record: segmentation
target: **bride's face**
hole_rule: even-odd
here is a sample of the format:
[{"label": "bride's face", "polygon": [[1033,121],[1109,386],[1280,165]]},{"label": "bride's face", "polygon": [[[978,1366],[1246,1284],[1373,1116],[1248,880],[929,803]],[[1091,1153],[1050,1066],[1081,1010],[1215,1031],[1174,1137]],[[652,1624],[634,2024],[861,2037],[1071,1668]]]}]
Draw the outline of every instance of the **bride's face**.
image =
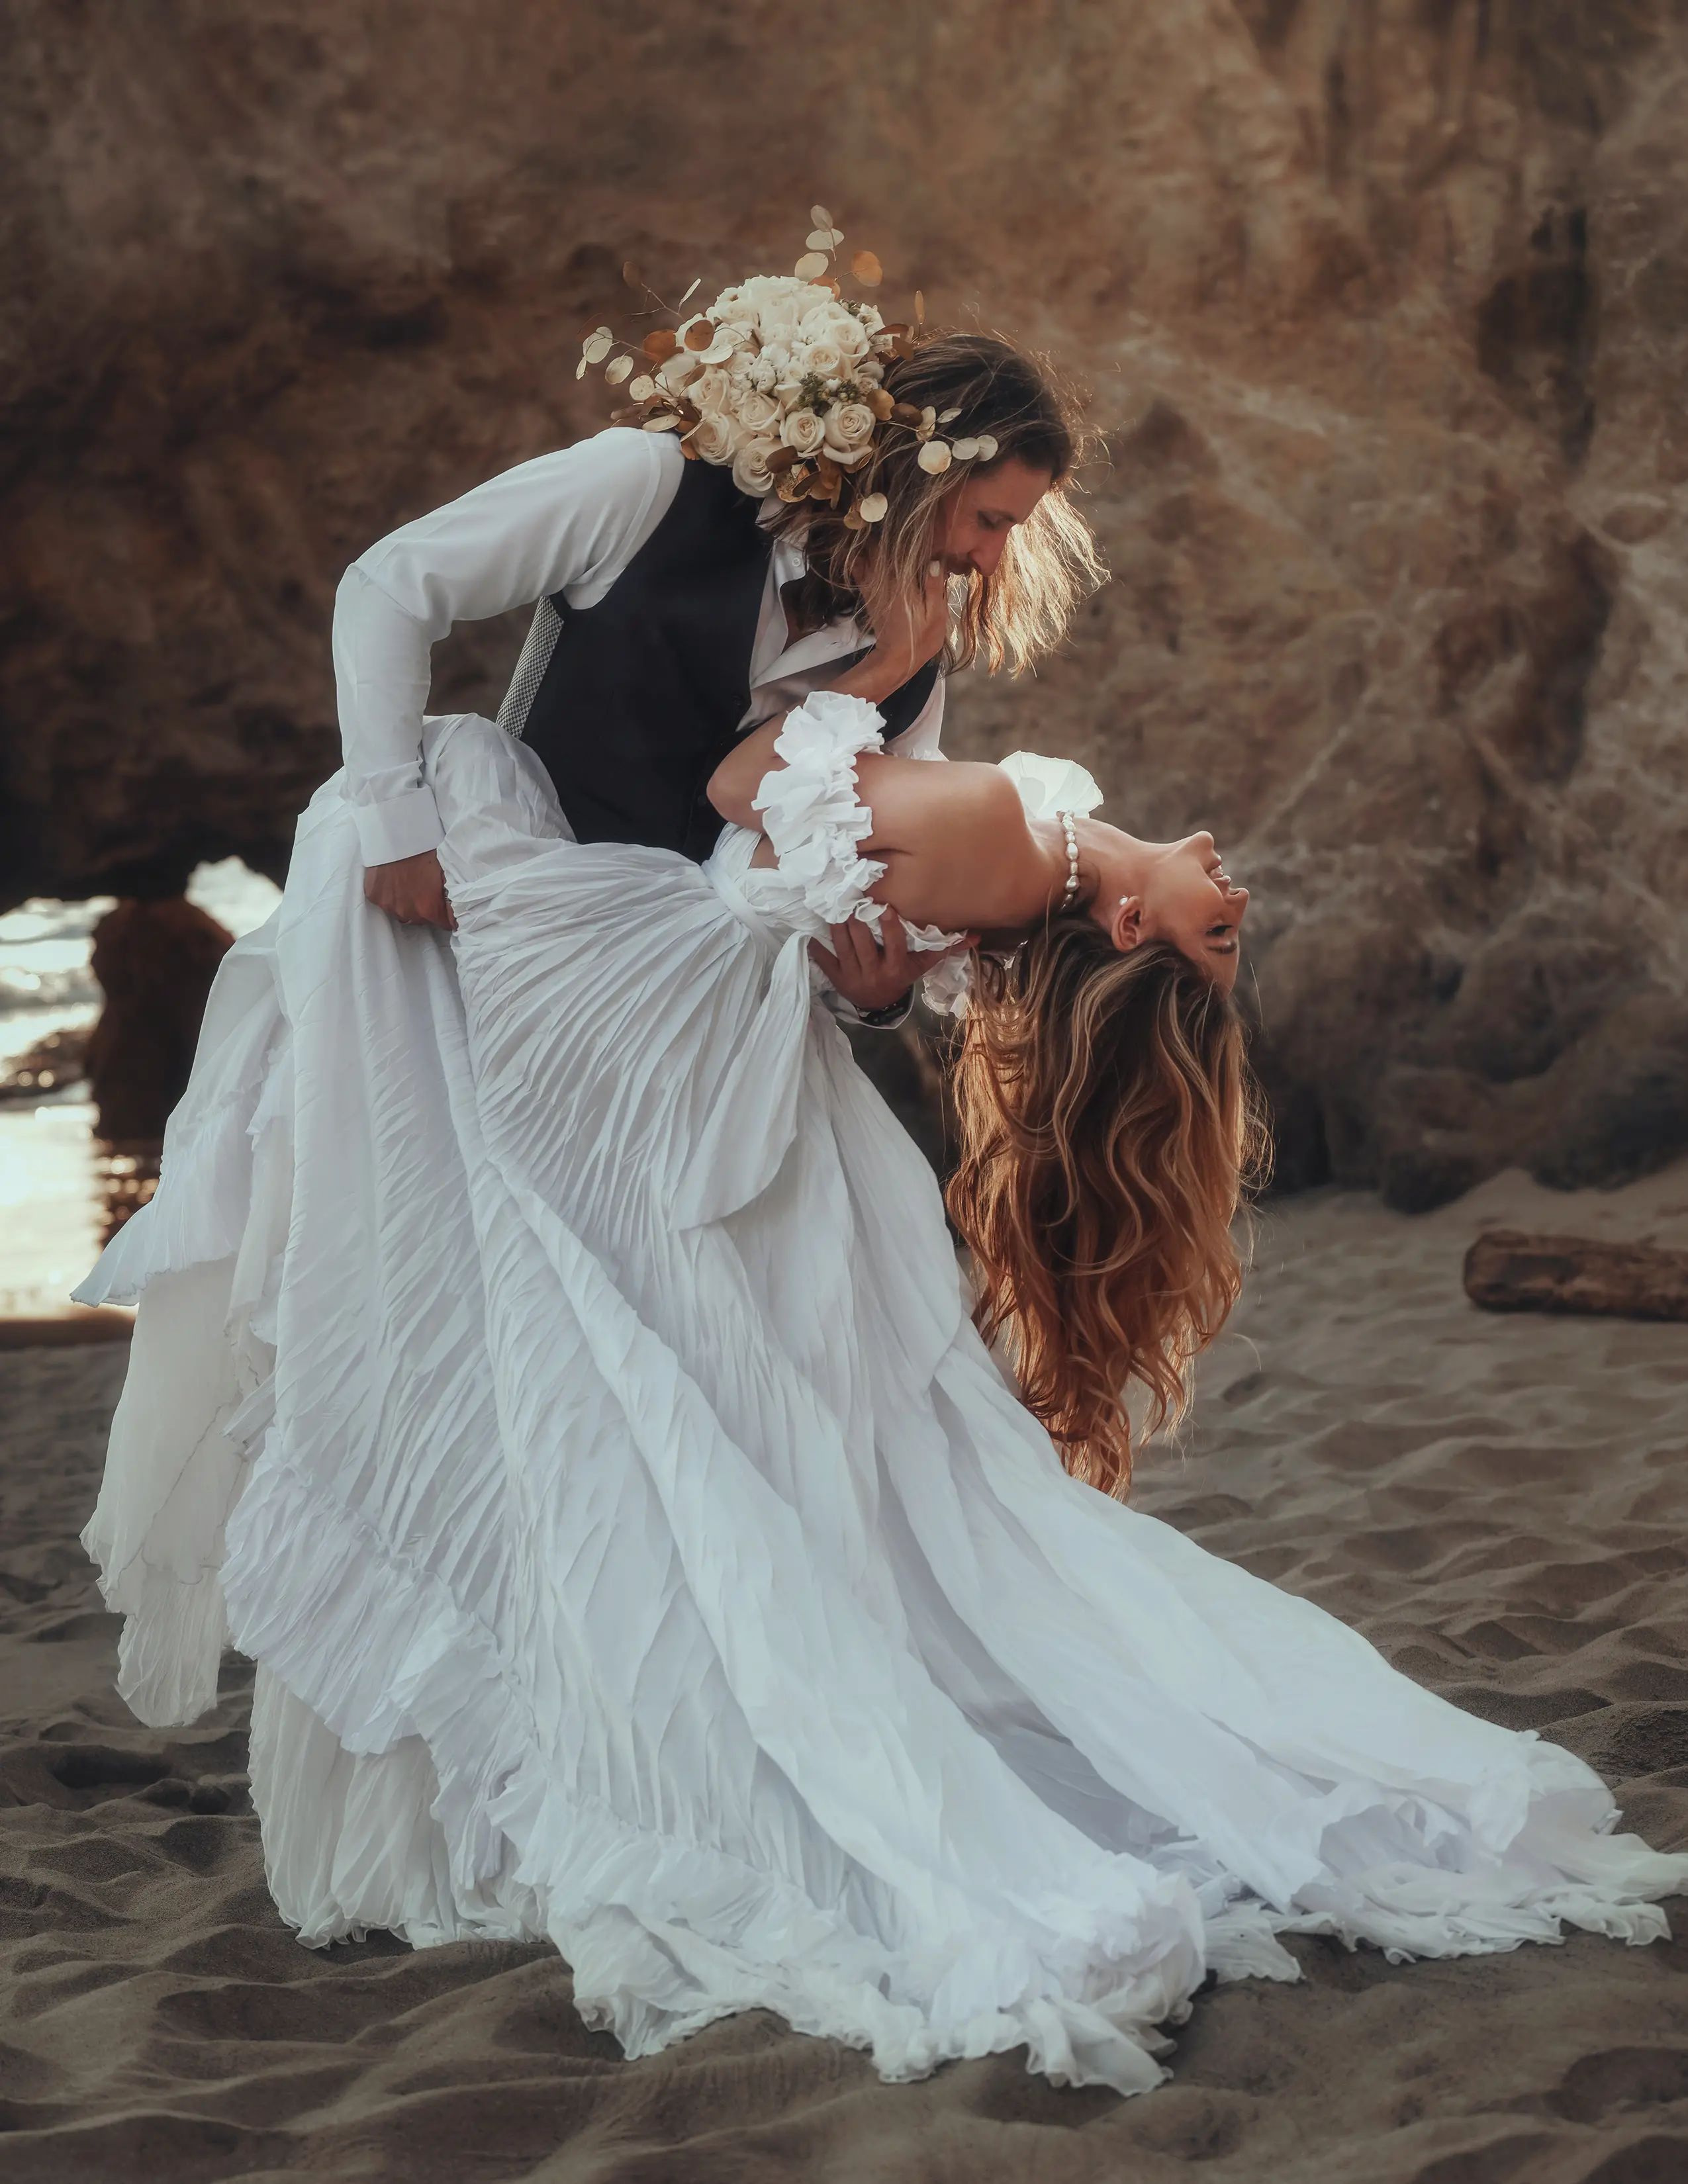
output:
[{"label": "bride's face", "polygon": [[1240,962],[1240,936],[1249,900],[1248,891],[1232,883],[1212,835],[1205,831],[1172,843],[1145,843],[1099,822],[1092,850],[1100,878],[1090,912],[1123,951],[1151,939],[1168,939],[1228,993],[1234,985]]}]

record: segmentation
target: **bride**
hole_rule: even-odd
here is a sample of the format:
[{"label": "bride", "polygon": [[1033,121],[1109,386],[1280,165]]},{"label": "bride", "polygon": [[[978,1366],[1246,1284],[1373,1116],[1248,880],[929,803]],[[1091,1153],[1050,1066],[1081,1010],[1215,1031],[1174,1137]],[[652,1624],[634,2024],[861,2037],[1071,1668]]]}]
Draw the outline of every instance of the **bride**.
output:
[{"label": "bride", "polygon": [[[132,1360],[88,1543],[125,1625],[120,1687],[143,1720],[183,1721],[210,1704],[226,1642],[255,1660],[251,1778],[276,1905],[313,1946],[386,1927],[415,1942],[549,1935],[571,1966],[577,2007],[636,2056],[749,2007],[867,2049],[887,2077],[1018,2045],[1054,2080],[1145,2091],[1206,1976],[1296,1975],[1279,1934],[1324,1932],[1407,1958],[1503,1950],[1574,1925],[1638,1942],[1667,1931],[1657,1899],[1688,1886],[1688,1865],[1622,1835],[1600,1780],[1563,1750],[1468,1716],[1412,1685],[1346,1627],[1128,1507],[1127,1381],[1166,1419],[1239,1285],[1230,1228],[1259,1134],[1230,994],[1245,904],[1206,837],[1153,844],[1103,824],[1082,769],[1023,755],[997,769],[883,755],[877,696],[904,669],[867,657],[736,747],[708,783],[725,831],[703,865],[670,850],[571,839],[547,772],[522,744],[470,715],[430,722],[424,750],[456,933],[397,927],[369,906],[353,812],[331,782],[306,812],[281,908],[226,959],[153,1205],[118,1234],[81,1296],[140,1300]],[[982,937],[956,1078],[963,1144],[950,1204],[979,1284],[964,1290],[936,1183],[854,1063],[812,961],[889,922],[932,956]]]}]

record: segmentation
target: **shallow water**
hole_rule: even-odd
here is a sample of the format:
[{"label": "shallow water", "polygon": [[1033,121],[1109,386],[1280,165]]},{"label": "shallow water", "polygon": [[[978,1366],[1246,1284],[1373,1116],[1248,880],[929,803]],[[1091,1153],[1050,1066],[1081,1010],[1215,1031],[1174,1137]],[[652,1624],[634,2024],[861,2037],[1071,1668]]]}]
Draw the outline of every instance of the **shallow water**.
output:
[{"label": "shallow water", "polygon": [[[0,1100],[0,1318],[52,1312],[62,1308],[100,1250],[110,1208],[142,1202],[151,1189],[144,1152],[101,1148],[94,1135],[94,1110],[80,1077],[61,1084],[50,1067],[43,1070],[35,1094]],[[114,900],[99,896],[80,903],[36,899],[0,918],[0,1072],[53,1032],[86,1030],[97,1017],[101,995],[89,966],[93,928]],[[234,858],[198,866],[189,882],[187,897],[238,937],[264,922],[281,897],[279,889]]]}]

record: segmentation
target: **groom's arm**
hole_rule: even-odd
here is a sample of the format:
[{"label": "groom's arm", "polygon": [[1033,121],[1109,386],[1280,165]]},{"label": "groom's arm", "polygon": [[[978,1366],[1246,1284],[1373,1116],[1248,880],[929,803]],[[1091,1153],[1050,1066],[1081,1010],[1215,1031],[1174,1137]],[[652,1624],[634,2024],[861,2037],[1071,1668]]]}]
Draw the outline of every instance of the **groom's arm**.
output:
[{"label": "groom's arm", "polygon": [[421,744],[433,645],[460,620],[484,618],[562,591],[577,604],[589,604],[608,590],[671,504],[682,467],[678,451],[659,437],[615,427],[571,448],[520,465],[382,539],[347,571],[336,599],[334,658],[346,772],[345,787],[367,866],[399,879],[398,866],[424,867],[442,833],[432,793],[422,777]]}]

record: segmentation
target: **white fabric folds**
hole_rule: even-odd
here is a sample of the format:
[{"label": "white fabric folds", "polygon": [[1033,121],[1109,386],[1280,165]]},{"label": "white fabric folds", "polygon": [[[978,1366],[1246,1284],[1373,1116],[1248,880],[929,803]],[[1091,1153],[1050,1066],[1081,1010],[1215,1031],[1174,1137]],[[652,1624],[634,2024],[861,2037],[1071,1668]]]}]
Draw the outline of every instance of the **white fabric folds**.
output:
[{"label": "white fabric folds", "polygon": [[312,802],[277,916],[226,958],[153,1204],[127,1224],[81,1295],[141,1296],[133,1360],[88,1544],[125,1626],[122,1689],[148,1720],[186,1719],[209,1703],[225,1637],[259,1663],[252,1770],[276,1900],[309,1942],[388,1925],[420,1945],[469,1935],[549,1935],[571,1963],[582,2013],[643,2054],[726,2013],[756,2006],[868,2050],[888,2077],[1017,2045],[1054,2080],[1145,2090],[1206,1974],[1293,1976],[1280,1931],[1325,1931],[1410,1956],[1500,1950],[1578,1925],[1639,1942],[1666,1930],[1655,1899],[1688,1885],[1688,1864],[1616,1835],[1606,1790],[1576,1758],[1439,1702],[1329,1617],[1068,1479],[970,1326],[934,1182],[812,997],[805,935],[860,907],[866,878],[853,764],[877,738],[871,710],[811,700],[788,726],[792,766],[763,795],[782,869],[754,869],[755,838],[731,829],[705,869],[663,851],[570,842],[538,761],[483,720],[432,722],[426,750],[459,933],[399,928],[364,902],[355,824],[334,782]]},{"label": "white fabric folds", "polygon": [[1034,819],[1052,820],[1066,811],[1086,816],[1099,808],[1104,800],[1100,789],[1088,771],[1073,760],[1017,750],[1000,760],[1000,768],[1012,781],[1028,816]]},{"label": "white fabric folds", "polygon": [[[774,746],[784,766],[767,774],[754,802],[778,861],[778,871],[755,874],[756,891],[764,912],[812,937],[825,939],[827,927],[856,918],[879,936],[888,911],[867,892],[885,875],[884,864],[859,856],[858,846],[872,831],[872,817],[856,794],[855,762],[861,754],[883,750],[883,721],[875,706],[859,698],[833,691],[816,691],[789,713]],[[929,1004],[948,1012],[958,1008],[967,988],[966,965],[952,959],[922,981]],[[962,936],[904,919],[900,922],[912,953],[933,953],[950,948]],[[731,849],[717,863],[734,861]]]}]

